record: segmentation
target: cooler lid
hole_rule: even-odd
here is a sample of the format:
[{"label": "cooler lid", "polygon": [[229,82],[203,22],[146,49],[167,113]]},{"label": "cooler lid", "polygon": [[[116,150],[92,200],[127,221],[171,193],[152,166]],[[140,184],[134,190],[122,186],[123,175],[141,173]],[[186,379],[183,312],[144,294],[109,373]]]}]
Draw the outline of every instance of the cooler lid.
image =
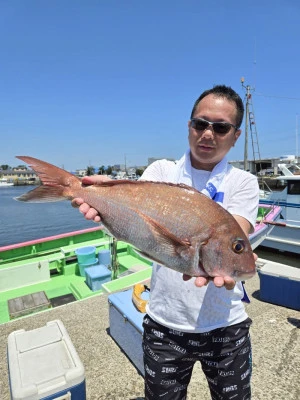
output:
[{"label": "cooler lid", "polygon": [[[8,338],[8,354],[10,378],[12,390],[14,394],[21,394],[18,398],[26,400],[41,398],[52,394],[83,382],[84,378],[84,368],[65,328],[60,320],[48,322],[46,326],[29,331],[20,330],[11,333]],[[17,398],[15,395],[11,398]]]},{"label": "cooler lid", "polygon": [[273,262],[268,262],[262,266],[258,271],[259,273],[267,275],[285,278],[287,279],[298,280],[300,281],[300,269],[282,264],[277,263]]},{"label": "cooler lid", "polygon": [[62,333],[57,324],[50,325],[35,329],[31,331],[26,331],[16,335],[16,346],[17,350],[21,353],[28,351],[54,343],[58,342],[62,340]]},{"label": "cooler lid", "polygon": [[[145,314],[138,311],[134,305],[132,301],[132,289],[120,292],[109,295],[108,299],[109,303],[113,306],[123,315],[124,319],[126,319],[139,330],[142,330],[143,319]],[[145,291],[142,295],[143,299],[148,300],[149,298],[149,292]]]}]

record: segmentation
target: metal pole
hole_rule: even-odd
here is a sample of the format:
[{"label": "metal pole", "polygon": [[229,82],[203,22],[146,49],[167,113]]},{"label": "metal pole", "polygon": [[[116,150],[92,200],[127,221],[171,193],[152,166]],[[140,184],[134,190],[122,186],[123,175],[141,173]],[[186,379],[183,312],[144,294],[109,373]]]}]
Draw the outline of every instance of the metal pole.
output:
[{"label": "metal pole", "polygon": [[245,126],[245,135],[244,154],[244,170],[247,171],[248,169],[248,138],[249,120],[249,101],[250,87],[248,84],[246,87],[246,107]]},{"label": "metal pole", "polygon": [[296,163],[298,163],[298,112],[296,115]]},{"label": "metal pole", "polygon": [[119,266],[117,258],[117,242],[116,238],[113,237],[112,239],[111,248],[111,260],[112,276],[112,280],[117,279],[119,270]]}]

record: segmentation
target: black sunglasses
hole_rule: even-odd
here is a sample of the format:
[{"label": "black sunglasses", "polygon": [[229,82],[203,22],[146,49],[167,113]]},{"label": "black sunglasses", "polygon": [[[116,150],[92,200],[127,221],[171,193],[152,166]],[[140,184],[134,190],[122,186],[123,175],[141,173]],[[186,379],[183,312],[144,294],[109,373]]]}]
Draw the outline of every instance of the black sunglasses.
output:
[{"label": "black sunglasses", "polygon": [[213,130],[216,134],[224,135],[228,133],[232,127],[236,130],[238,130],[238,128],[234,125],[230,123],[226,122],[211,122],[206,120],[202,118],[192,118],[191,121],[191,127],[195,129],[196,130],[202,131],[206,130],[209,126],[212,126]]}]

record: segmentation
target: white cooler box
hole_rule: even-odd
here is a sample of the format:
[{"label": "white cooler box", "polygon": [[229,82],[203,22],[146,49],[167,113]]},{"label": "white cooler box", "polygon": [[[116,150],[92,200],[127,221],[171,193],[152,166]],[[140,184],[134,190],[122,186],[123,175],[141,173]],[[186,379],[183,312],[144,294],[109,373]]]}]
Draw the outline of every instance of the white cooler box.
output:
[{"label": "white cooler box", "polygon": [[20,330],[12,332],[8,337],[8,361],[11,396],[11,400],[36,400],[40,399],[49,400],[82,400],[86,399],[84,367],[62,322],[58,320],[48,322],[46,326],[36,329],[30,331]]},{"label": "white cooler box", "polygon": [[[132,303],[132,289],[130,289],[125,291],[112,294],[108,297],[109,307],[110,335],[125,353],[135,366],[140,374],[144,376],[142,341],[143,329],[142,325],[145,314],[138,311]],[[149,297],[149,292],[144,292],[142,298],[146,301]]]}]

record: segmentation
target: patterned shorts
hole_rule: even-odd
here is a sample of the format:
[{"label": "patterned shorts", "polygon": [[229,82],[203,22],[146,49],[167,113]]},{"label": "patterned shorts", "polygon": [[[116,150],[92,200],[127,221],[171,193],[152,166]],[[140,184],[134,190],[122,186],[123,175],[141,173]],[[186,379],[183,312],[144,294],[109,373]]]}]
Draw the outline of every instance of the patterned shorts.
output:
[{"label": "patterned shorts", "polygon": [[144,319],[144,334],[143,341],[145,376],[145,399],[182,400],[187,398],[187,388],[191,378],[193,367],[196,361],[200,361],[210,389],[212,400],[249,400],[251,396],[250,382],[252,369],[251,348],[249,329],[252,322],[250,318],[238,324],[204,333],[187,333],[170,329],[159,324],[146,315]]}]

